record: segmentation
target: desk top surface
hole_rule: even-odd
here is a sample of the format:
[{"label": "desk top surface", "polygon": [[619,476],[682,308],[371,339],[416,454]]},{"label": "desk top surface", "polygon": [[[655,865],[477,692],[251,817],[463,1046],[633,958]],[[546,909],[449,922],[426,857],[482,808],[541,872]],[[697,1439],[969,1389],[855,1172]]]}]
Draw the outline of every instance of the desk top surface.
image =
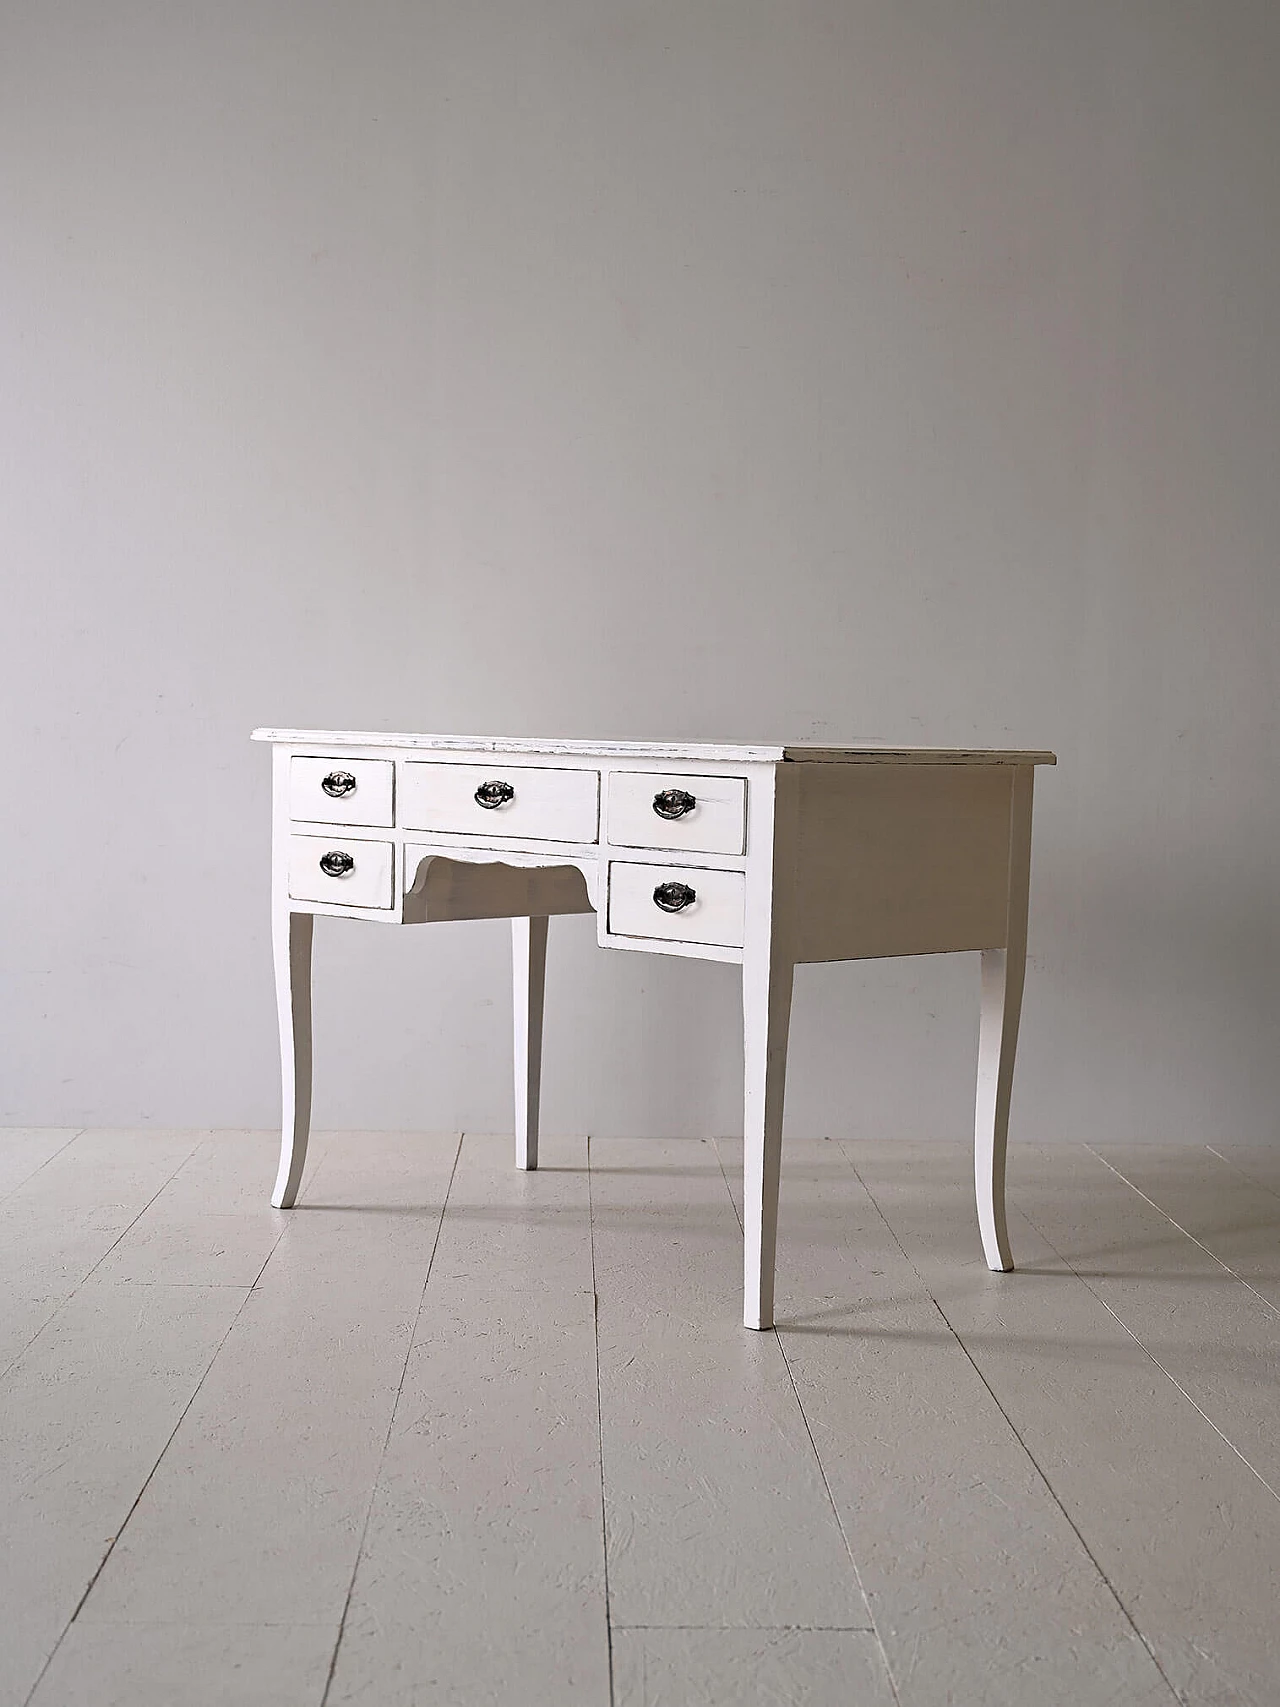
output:
[{"label": "desk top surface", "polygon": [[1057,759],[1050,751],[899,746],[870,742],[846,745],[810,744],[744,744],[683,741],[678,742],[592,741],[427,734],[260,728],[253,731],[252,739],[284,744],[324,747],[351,746],[484,754],[505,753],[684,760],[699,762],[775,762],[997,765],[1054,765]]}]

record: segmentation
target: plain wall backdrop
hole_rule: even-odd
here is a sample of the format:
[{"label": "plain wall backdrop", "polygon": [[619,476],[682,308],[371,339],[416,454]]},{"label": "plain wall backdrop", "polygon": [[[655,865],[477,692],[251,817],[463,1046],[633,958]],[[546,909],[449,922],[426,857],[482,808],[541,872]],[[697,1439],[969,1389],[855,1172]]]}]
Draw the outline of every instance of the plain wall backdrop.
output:
[{"label": "plain wall backdrop", "polygon": [[[254,724],[639,738],[780,738],[1054,747],[1061,767],[1039,774],[1029,970],[1014,1139],[1277,1140],[1280,540],[1280,8],[1268,0],[318,0],[159,5],[133,0],[0,3],[0,509],[3,553],[2,1120],[17,1124],[271,1125],[279,1108],[268,938],[268,753],[247,740]],[[497,922],[398,932],[322,920],[317,932],[318,1125],[509,1130],[507,927]],[[590,919],[553,923],[544,1112],[549,1127],[647,1135],[739,1130],[737,973],[731,968],[598,952]],[[800,970],[787,1121],[794,1132],[954,1137],[969,1128],[976,1035],[974,956]]]}]

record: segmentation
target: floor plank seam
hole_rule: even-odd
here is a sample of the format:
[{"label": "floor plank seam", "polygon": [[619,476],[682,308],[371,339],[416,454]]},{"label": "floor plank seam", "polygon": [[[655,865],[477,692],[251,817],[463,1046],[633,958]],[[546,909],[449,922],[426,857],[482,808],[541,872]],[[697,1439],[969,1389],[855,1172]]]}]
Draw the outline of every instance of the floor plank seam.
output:
[{"label": "floor plank seam", "polygon": [[[869,1621],[869,1629],[875,1638],[893,1702],[901,1702],[898,1686],[889,1658],[887,1648],[879,1629],[864,1586],[862,1576],[814,1437],[782,1336],[775,1326],[773,1332],[817,1467]],[[741,1231],[746,1232],[731,1187],[718,1140],[712,1143],[723,1179]]]},{"label": "floor plank seam", "polygon": [[1273,1185],[1251,1173],[1232,1158],[1217,1150],[1212,1146],[1206,1144],[1205,1149],[1236,1172],[1256,1188],[1261,1190],[1274,1197],[1280,1198],[1280,1192]]},{"label": "floor plank seam", "polygon": [[15,1366],[56,1320],[79,1291],[120,1244],[189,1162],[204,1140],[200,1139],[164,1180],[112,1243],[79,1279],[66,1297],[61,1300],[51,1315],[0,1371],[0,1381],[4,1380]]},{"label": "floor plank seam", "polygon": [[599,1298],[596,1270],[594,1204],[591,1161],[591,1139],[588,1133],[586,1140],[589,1245],[591,1265],[593,1305],[593,1334],[597,1390],[597,1428],[600,1486],[603,1574],[608,1675],[609,1683],[609,1707],[614,1707],[614,1687],[613,1624],[610,1601],[608,1554],[608,1525],[603,1442],[603,1399],[600,1368]]},{"label": "floor plank seam", "polygon": [[1189,1239],[1211,1259],[1249,1291],[1265,1308],[1269,1313],[1280,1317],[1280,1309],[1192,1232],[1181,1224],[1104,1156],[1086,1142],[1083,1147],[1173,1227]]},{"label": "floor plank seam", "polygon": [[1138,1642],[1148,1655],[1175,1703],[1181,1703],[1183,1699],[1165,1671],[1151,1644],[1147,1641],[1121,1596],[1053,1486],[1046,1472],[1014,1423],[980,1367],[921,1272],[911,1257],[842,1143],[841,1151],[891,1237],[984,1388],[1038,1477],[1052,1502],[1068,1526]]},{"label": "floor plank seam", "polygon": [[73,1131],[66,1141],[40,1163],[27,1175],[0,1194],[0,1202],[6,1201],[24,1187],[89,1129],[85,1128]]},{"label": "floor plank seam", "polygon": [[1070,1272],[1077,1277],[1113,1319],[1231,1451],[1273,1497],[1280,1501],[1280,1493],[1250,1461],[1155,1355],[1151,1350],[1089,1281],[1053,1243],[1040,1225],[1020,1204],[1019,1211]]},{"label": "floor plank seam", "polygon": [[876,1636],[874,1624],[767,1624],[755,1622],[735,1624],[618,1623],[613,1628],[620,1632],[650,1631],[655,1632],[679,1631],[698,1632],[797,1633],[837,1633]]},{"label": "floor plank seam", "polygon": [[[215,1362],[226,1344],[283,1235],[283,1227],[274,1241],[251,1286],[245,1289],[245,1295],[214,1349],[154,1462],[143,1481],[66,1624],[46,1659],[24,1701],[29,1702],[35,1694],[69,1631],[80,1615],[184,1421],[199,1395]],[[185,1160],[171,1177],[187,1164]]]},{"label": "floor plank seam", "polygon": [[364,1517],[319,1706],[325,1707],[333,1684],[355,1585],[382,1474],[393,1431],[409,1363],[414,1347],[430,1278],[465,1137],[465,1133],[459,1133],[453,1162],[443,1196],[435,1234],[428,1257],[418,1304],[414,1317],[379,1459],[372,1479],[371,1490]]}]

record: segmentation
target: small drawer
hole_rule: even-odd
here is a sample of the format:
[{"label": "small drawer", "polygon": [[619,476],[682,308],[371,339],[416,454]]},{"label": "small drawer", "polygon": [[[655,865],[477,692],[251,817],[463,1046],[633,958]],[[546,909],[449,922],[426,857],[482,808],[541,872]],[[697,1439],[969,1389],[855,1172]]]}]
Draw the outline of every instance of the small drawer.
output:
[{"label": "small drawer", "polygon": [[739,871],[613,862],[609,865],[608,928],[612,934],[735,947],[743,946],[745,875]]},{"label": "small drawer", "polygon": [[338,905],[374,909],[391,909],[394,900],[393,879],[394,849],[392,843],[294,834],[289,841],[289,897],[297,900],[329,902]]},{"label": "small drawer", "polygon": [[394,766],[391,761],[294,756],[290,763],[289,790],[289,815],[293,820],[390,828],[393,824],[393,788]]},{"label": "small drawer", "polygon": [[745,851],[746,783],[744,778],[617,772],[611,774],[608,781],[607,838],[613,845],[738,855]]},{"label": "small drawer", "polygon": [[593,844],[598,836],[599,774],[594,770],[510,766],[499,756],[485,766],[409,761],[402,766],[400,822],[406,828],[434,832]]}]

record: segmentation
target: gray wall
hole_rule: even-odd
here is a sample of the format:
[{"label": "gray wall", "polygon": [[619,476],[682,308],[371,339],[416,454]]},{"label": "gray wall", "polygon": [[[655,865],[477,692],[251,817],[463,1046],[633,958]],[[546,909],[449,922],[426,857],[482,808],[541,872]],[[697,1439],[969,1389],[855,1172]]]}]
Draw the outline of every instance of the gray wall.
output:
[{"label": "gray wall", "polygon": [[[1268,0],[1007,0],[421,0],[154,6],[135,0],[11,0],[0,9],[0,417],[4,559],[3,1120],[36,1123],[270,1124],[277,1102],[267,939],[267,754],[246,740],[254,723],[600,736],[852,738],[1055,746],[1061,766],[1040,776],[1030,974],[1015,1122],[1025,1137],[1273,1141],[1280,1095],[1277,1062],[1277,332],[1280,9]],[[506,927],[400,932],[324,922],[318,932],[318,1119],[323,1125],[508,1127]],[[559,1128],[649,1134],[736,1128],[734,970],[597,952],[589,919],[554,929],[546,1118]],[[946,1136],[966,1129],[976,1034],[976,965],[967,958],[807,969],[800,973],[788,1120],[792,1131]]]}]

